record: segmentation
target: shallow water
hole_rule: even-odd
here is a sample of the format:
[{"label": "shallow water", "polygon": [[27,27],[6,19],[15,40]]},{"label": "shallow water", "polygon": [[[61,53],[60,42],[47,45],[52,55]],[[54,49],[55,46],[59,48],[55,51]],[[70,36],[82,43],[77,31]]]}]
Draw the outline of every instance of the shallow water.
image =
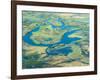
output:
[{"label": "shallow water", "polygon": [[[89,31],[89,27],[88,29],[89,23],[89,14],[87,14],[81,13],[79,16],[79,13],[66,13],[42,12],[27,11],[23,11],[23,48],[22,53],[23,51],[23,59],[22,61],[24,70],[26,68],[37,68],[54,67],[61,67],[76,66],[89,65],[89,53],[88,48],[89,48],[88,44],[89,38],[88,39]],[[84,32],[84,31],[86,31],[85,35]],[[78,18],[76,17],[77,15],[78,17]],[[64,17],[65,16],[67,17]]]}]

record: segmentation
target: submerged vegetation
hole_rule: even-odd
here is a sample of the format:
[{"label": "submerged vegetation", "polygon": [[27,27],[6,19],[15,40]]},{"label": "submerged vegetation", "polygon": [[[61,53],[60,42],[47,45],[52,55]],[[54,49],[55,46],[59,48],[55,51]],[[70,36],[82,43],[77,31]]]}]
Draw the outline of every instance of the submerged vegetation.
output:
[{"label": "submerged vegetation", "polygon": [[23,24],[23,48],[22,53],[23,51],[22,58],[22,67],[23,69],[38,68],[42,68],[59,67],[85,66],[89,65],[89,14],[85,13],[67,13],[43,12],[28,11],[24,11],[22,12]]}]

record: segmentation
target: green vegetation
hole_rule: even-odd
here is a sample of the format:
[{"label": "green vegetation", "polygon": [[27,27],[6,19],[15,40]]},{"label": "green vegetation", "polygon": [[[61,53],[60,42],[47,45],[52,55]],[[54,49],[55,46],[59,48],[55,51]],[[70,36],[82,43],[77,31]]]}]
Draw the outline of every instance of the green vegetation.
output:
[{"label": "green vegetation", "polygon": [[[85,66],[89,65],[89,14],[85,13],[69,13],[51,12],[46,12],[28,11],[24,11],[22,12],[23,16],[22,18],[23,28],[23,34],[22,32],[23,37],[29,33],[33,30],[36,30],[32,32],[30,37],[28,38],[31,39],[32,43],[39,44],[36,46],[34,45],[30,45],[30,44],[23,40],[22,61],[22,67],[23,69],[38,68],[56,67],[64,67]],[[65,42],[71,42],[67,44],[63,43],[60,43],[55,45],[55,42],[56,43],[60,41],[63,37],[61,36],[64,36],[64,33],[74,31],[74,30],[78,30],[78,32],[73,33],[67,36],[66,37],[66,38],[72,39],[77,38],[77,37],[81,39],[72,42],[68,41]],[[66,53],[68,53],[63,51],[65,47],[67,49],[69,46],[72,51],[73,52],[69,52],[69,54],[68,55],[64,55],[63,52]],[[58,49],[58,55],[47,55],[47,51],[46,53],[47,48],[51,54],[53,50],[56,53]],[[40,44],[54,44],[53,46],[38,46]],[[59,51],[62,50],[62,52]],[[69,39],[65,39],[67,40]]]}]

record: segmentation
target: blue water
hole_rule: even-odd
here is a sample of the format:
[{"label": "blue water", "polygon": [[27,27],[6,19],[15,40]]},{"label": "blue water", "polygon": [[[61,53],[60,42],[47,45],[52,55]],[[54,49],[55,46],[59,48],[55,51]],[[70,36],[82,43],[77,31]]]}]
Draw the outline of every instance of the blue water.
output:
[{"label": "blue water", "polygon": [[72,53],[72,51],[71,47],[63,47],[65,48],[61,48],[52,50],[48,50],[49,48],[46,49],[47,55],[56,55],[61,54],[68,55],[71,51]]},{"label": "blue water", "polygon": [[[46,44],[40,43],[41,44],[36,44],[33,39],[32,41],[30,38],[33,34],[31,33],[35,32],[39,31],[39,30],[41,26],[42,25],[38,26],[37,24],[37,27],[29,32],[24,36],[23,35],[23,40],[27,43],[33,46],[45,46],[49,48],[50,48],[54,45],[65,44],[69,44],[74,41],[80,40],[81,39],[77,37],[71,38],[68,37],[68,36],[78,31],[80,30],[74,30],[67,32],[65,32],[59,41],[55,43],[49,44],[51,43]],[[61,53],[66,54],[70,53],[71,52],[72,52],[71,48],[67,47],[59,49],[52,50],[54,51],[50,50],[52,51],[47,51],[47,54],[50,55],[50,54],[53,55]],[[59,17],[57,20],[58,21],[62,23],[60,24],[62,24],[60,28],[62,29],[66,29],[71,27],[69,26],[65,26],[65,25]],[[56,28],[58,27],[52,24],[47,22],[49,24],[53,27],[51,28]],[[52,39],[47,39],[50,40]]]}]

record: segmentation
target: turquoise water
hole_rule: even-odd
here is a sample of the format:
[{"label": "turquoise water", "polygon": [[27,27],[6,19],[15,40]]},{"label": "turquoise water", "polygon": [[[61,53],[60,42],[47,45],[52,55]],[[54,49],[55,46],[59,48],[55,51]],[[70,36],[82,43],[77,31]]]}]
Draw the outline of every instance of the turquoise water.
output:
[{"label": "turquoise water", "polygon": [[57,67],[81,66],[85,65],[89,65],[89,14],[79,13],[71,13],[49,12],[45,12],[27,11],[23,11],[22,19],[23,29],[23,33],[22,40],[23,38],[22,62],[22,67],[23,69],[40,68]]},{"label": "turquoise water", "polygon": [[[71,38],[68,37],[68,36],[79,31],[80,30],[74,30],[67,32],[64,33],[61,38],[58,42],[52,44],[48,43],[49,44],[42,44],[44,43],[40,44],[36,44],[33,39],[32,41],[30,38],[31,37],[33,32],[38,32],[41,26],[40,24],[40,26],[36,26],[36,28],[27,33],[24,37],[23,35],[23,40],[27,43],[33,46],[45,46],[49,48],[55,45],[64,44],[69,44],[76,41],[82,39],[77,37]],[[64,48],[63,48],[51,51],[48,52],[47,50],[47,54],[49,55],[53,55],[58,54],[60,53],[68,55],[66,54],[68,54],[73,51],[70,49],[72,48],[66,47]],[[59,19],[56,20],[63,24],[61,25],[60,29],[66,29],[72,26],[65,26],[65,24],[61,21],[60,17]],[[56,26],[52,25],[49,23],[52,27],[53,29],[58,27]],[[50,40],[52,39],[48,39],[48,41]],[[68,53],[66,53],[66,52],[67,52]]]}]

